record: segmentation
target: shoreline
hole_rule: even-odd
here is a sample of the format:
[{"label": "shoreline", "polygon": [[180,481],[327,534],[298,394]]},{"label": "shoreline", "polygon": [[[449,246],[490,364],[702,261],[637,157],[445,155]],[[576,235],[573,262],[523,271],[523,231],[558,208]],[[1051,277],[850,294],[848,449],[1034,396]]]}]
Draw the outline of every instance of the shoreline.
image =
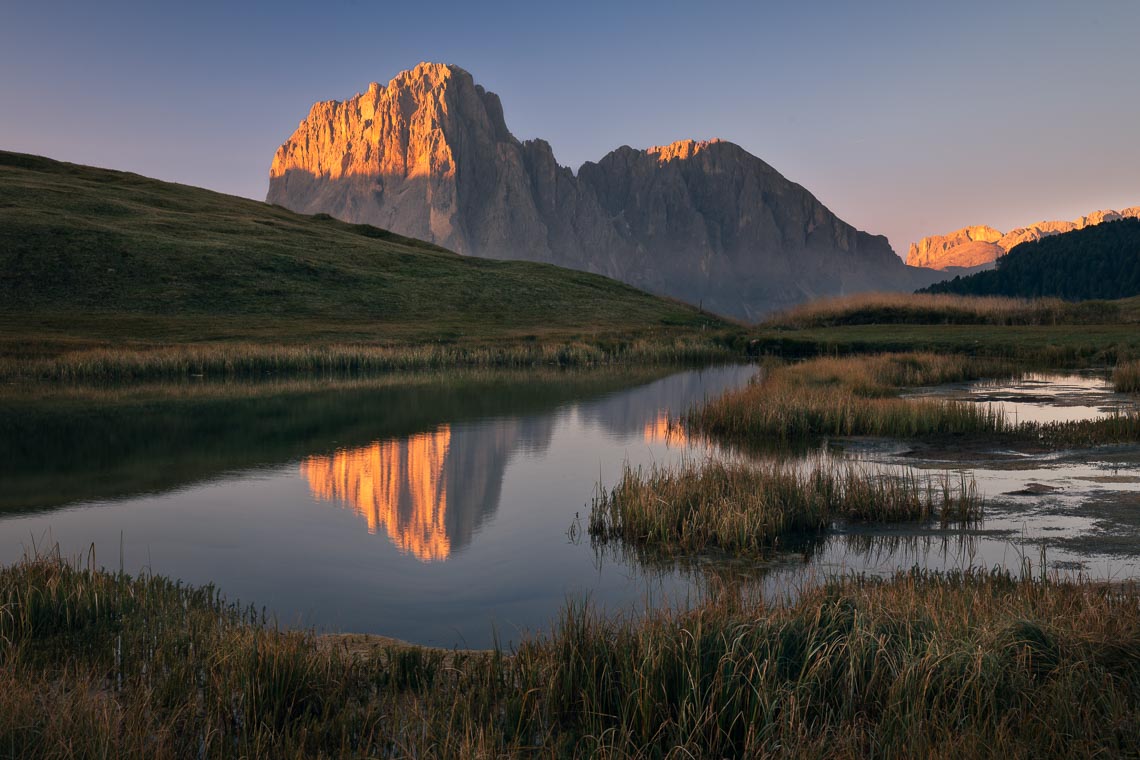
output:
[{"label": "shoreline", "polygon": [[48,384],[192,380],[307,378],[355,378],[421,371],[468,369],[539,369],[581,367],[686,364],[749,359],[747,353],[732,334],[712,333],[706,336],[685,334],[597,337],[556,340],[388,345],[337,343],[265,344],[249,342],[227,343],[176,344],[151,347],[84,348],[51,356],[0,356],[0,383],[37,382]]}]

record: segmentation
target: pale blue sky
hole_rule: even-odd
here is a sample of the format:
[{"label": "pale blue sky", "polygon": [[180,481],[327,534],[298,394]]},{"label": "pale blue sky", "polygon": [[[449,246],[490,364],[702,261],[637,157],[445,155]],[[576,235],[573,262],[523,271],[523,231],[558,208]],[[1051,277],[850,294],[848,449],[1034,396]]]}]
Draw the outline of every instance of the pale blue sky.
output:
[{"label": "pale blue sky", "polygon": [[623,144],[641,147],[686,138],[721,137],[741,144],[811,191],[848,222],[887,236],[901,255],[915,238],[981,222],[1005,229],[1044,218],[1070,218],[1096,209],[1140,204],[1140,100],[1138,93],[1140,5],[1136,0],[921,3],[917,2],[487,3],[457,2],[191,3],[6,1],[0,11],[0,147],[120,169],[262,199],[273,154],[315,100],[346,98],[423,60],[457,63],[503,99],[508,125],[517,137],[549,139],[560,162],[574,168]]}]

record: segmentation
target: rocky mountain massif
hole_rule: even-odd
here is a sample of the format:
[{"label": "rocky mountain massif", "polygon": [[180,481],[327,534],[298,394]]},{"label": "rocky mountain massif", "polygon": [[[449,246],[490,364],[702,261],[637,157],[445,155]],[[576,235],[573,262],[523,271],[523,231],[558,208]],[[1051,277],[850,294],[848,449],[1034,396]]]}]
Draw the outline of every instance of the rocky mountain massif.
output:
[{"label": "rocky mountain massif", "polygon": [[907,265],[940,269],[955,267],[971,268],[989,265],[1021,243],[1036,241],[1043,238],[1126,218],[1140,218],[1140,205],[1120,210],[1104,210],[1095,212],[1072,221],[1043,221],[1005,233],[986,225],[967,227],[945,235],[927,237],[910,245],[907,260]]},{"label": "rocky mountain massif", "polygon": [[424,63],[347,100],[319,102],[277,152],[271,168],[268,201],[304,213],[328,213],[343,220],[376,225],[474,256],[540,261],[603,274],[656,293],[672,296],[720,313],[748,319],[815,297],[871,290],[911,290],[943,278],[944,274],[905,266],[883,237],[861,232],[834,215],[810,193],[740,147],[726,141],[684,141],[644,150],[622,147],[574,172],[558,164],[547,141],[518,141],[507,128],[499,97],[476,84],[469,73],[455,66]]}]

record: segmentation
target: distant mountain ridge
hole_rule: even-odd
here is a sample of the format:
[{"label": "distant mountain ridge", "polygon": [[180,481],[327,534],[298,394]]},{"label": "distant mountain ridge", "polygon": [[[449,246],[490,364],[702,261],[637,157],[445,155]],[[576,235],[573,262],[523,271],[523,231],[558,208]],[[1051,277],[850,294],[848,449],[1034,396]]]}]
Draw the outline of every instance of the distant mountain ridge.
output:
[{"label": "distant mountain ridge", "polygon": [[1140,295],[1140,218],[1122,218],[1022,243],[998,260],[994,269],[930,285],[926,292],[972,295],[997,295],[1019,297],[1057,297],[1071,300],[1118,299]]},{"label": "distant mountain ridge", "polygon": [[994,228],[983,225],[963,228],[945,235],[930,236],[910,245],[907,258],[907,265],[943,269],[958,267],[972,268],[991,264],[1022,243],[1126,218],[1140,218],[1140,205],[1119,210],[1100,210],[1071,221],[1042,221],[1004,233]]},{"label": "distant mountain ridge", "polygon": [[942,274],[906,267],[883,237],[862,232],[837,217],[804,188],[787,180],[766,163],[730,142],[685,140],[644,150],[624,146],[574,172],[558,164],[547,141],[519,141],[508,131],[499,97],[476,84],[470,74],[457,66],[424,63],[347,100],[318,102],[273,158],[267,201],[304,213],[326,212],[346,221],[367,223],[429,241],[467,255],[540,261],[602,274],[727,315],[750,318],[815,297],[871,290],[911,290],[938,280]]}]

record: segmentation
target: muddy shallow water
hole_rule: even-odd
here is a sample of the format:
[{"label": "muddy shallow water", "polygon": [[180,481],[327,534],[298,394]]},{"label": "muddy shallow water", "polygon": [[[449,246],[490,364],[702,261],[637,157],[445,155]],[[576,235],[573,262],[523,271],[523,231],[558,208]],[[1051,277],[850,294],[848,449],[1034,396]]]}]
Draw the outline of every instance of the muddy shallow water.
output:
[{"label": "muddy shallow water", "polygon": [[[1028,564],[1055,570],[1075,571],[1099,579],[1140,577],[1140,445],[1121,445],[1047,452],[1011,450],[1002,446],[974,443],[967,448],[925,445],[899,441],[847,441],[843,456],[897,468],[910,468],[933,473],[953,472],[971,478],[985,499],[985,517],[981,524],[964,531],[936,531],[939,541],[929,541],[931,532],[907,530],[879,531],[851,528],[843,530],[836,544],[859,544],[858,540],[843,542],[844,535],[864,540],[872,534],[891,538],[872,554],[836,548],[818,561],[822,565],[881,570],[886,567],[914,564],[930,567],[1008,567]],[[1115,393],[1102,373],[1033,374],[1016,381],[964,383],[927,388],[907,395],[970,401],[998,408],[1012,421],[1046,423],[1084,420],[1140,409],[1137,397]]]},{"label": "muddy shallow water", "polygon": [[1115,393],[1106,373],[1089,371],[1060,374],[1030,373],[1019,379],[1010,381],[985,381],[941,385],[912,391],[903,395],[915,397],[934,397],[974,402],[1001,409],[1010,422],[1036,422],[1040,423],[1078,421],[1111,414],[1137,410],[1140,406],[1136,397]]}]

